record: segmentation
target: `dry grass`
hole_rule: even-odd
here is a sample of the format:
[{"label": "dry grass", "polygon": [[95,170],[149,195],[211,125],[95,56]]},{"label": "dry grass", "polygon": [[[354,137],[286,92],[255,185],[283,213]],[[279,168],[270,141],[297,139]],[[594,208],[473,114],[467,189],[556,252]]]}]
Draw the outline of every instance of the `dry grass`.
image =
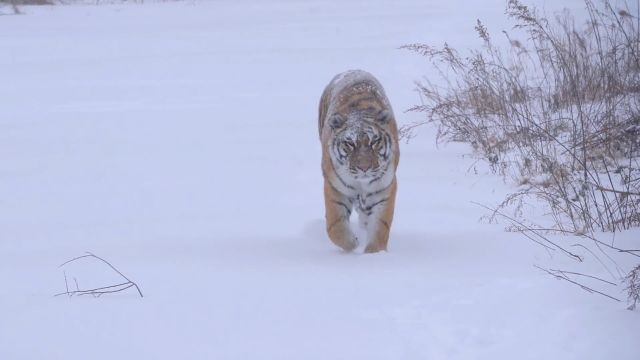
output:
[{"label": "dry grass", "polygon": [[504,200],[498,210],[512,209],[518,217],[523,204],[544,204],[551,223],[549,230],[593,237],[596,231],[618,231],[640,226],[640,13],[631,15],[629,7],[616,8],[607,0],[597,3],[585,0],[589,20],[584,26],[578,26],[570,14],[565,12],[550,20],[516,0],[509,0],[506,13],[515,23],[515,31],[526,34],[528,39],[522,43],[504,32],[511,48],[506,49],[496,46],[485,26],[479,20],[475,29],[484,46],[465,56],[446,44],[440,48],[418,43],[402,47],[429,58],[443,76],[444,87],[428,81],[417,84],[424,102],[411,110],[426,113],[426,121],[403,127],[402,134],[410,137],[412,129],[426,123],[433,123],[438,127],[438,141],[460,141],[470,143],[478,154],[489,163],[493,171],[519,184],[519,189]]},{"label": "dry grass", "polygon": [[[627,10],[615,11],[607,1],[599,9],[590,1],[585,1],[591,18],[587,28],[578,30],[569,14],[558,17],[553,24],[516,0],[511,0],[506,11],[529,36],[527,45],[511,39],[512,49],[505,51],[495,47],[486,28],[479,21],[476,29],[485,46],[465,58],[447,45],[441,48],[418,44],[403,46],[430,58],[440,67],[445,66],[455,74],[455,80],[448,79],[445,89],[429,83],[418,84],[425,103],[412,109],[427,113],[427,122],[436,123],[440,140],[469,142],[491,165],[495,172],[514,178],[522,189],[507,200],[506,205],[530,196],[540,198],[550,205],[558,229],[581,233],[622,230],[640,225],[640,72],[638,18],[630,15]],[[403,128],[405,134],[420,123]]]},{"label": "dry grass", "polygon": [[630,272],[626,277],[624,281],[627,285],[625,289],[627,293],[629,306],[628,309],[631,310],[635,310],[639,302],[640,304],[640,264]]}]

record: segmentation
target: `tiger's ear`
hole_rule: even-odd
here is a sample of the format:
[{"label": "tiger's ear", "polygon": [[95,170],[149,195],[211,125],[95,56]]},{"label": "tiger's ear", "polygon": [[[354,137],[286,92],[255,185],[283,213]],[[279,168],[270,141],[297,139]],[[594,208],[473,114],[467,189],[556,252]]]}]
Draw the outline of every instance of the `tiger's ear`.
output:
[{"label": "tiger's ear", "polygon": [[390,111],[386,110],[381,110],[383,111],[379,112],[376,118],[377,122],[381,123],[382,124],[386,124],[390,121],[392,117]]},{"label": "tiger's ear", "polygon": [[329,124],[333,130],[337,129],[343,126],[346,121],[346,120],[342,115],[338,114],[333,114],[329,119]]}]

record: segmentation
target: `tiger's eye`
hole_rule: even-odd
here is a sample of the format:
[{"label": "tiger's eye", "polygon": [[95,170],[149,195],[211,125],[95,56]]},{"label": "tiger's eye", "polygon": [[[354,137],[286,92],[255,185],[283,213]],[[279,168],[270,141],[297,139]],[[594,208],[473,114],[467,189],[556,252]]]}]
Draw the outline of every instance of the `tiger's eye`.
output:
[{"label": "tiger's eye", "polygon": [[346,152],[350,152],[354,147],[353,144],[352,144],[348,142],[344,142],[342,146],[344,151]]},{"label": "tiger's eye", "polygon": [[381,144],[381,138],[378,136],[374,136],[370,144],[372,148],[379,148]]}]

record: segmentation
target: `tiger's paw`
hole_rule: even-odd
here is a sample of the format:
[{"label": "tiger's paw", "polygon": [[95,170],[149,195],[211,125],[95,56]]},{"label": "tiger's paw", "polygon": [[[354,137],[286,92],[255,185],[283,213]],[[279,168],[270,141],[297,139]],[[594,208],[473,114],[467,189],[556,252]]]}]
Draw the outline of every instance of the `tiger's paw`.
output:
[{"label": "tiger's paw", "polygon": [[357,248],[359,244],[359,242],[356,236],[350,236],[333,242],[345,251],[350,252]]},{"label": "tiger's paw", "polygon": [[375,243],[369,243],[366,247],[364,251],[364,253],[375,253],[388,250],[386,249],[386,246],[373,242]]}]

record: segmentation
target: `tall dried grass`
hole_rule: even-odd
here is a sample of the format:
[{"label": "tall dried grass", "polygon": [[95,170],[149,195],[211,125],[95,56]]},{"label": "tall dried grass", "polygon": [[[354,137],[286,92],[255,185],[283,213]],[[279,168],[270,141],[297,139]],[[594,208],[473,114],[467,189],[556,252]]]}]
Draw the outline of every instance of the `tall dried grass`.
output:
[{"label": "tall dried grass", "polygon": [[521,205],[528,203],[544,204],[551,220],[548,230],[593,237],[594,232],[625,230],[640,224],[640,13],[631,14],[628,5],[616,10],[608,0],[596,4],[590,0],[584,1],[589,19],[584,26],[578,26],[570,13],[564,12],[551,20],[517,0],[509,0],[505,14],[515,22],[515,31],[526,34],[527,41],[518,41],[505,32],[510,48],[498,47],[484,25],[479,20],[475,29],[483,45],[465,57],[448,45],[437,47],[421,44],[402,46],[428,58],[439,70],[444,86],[428,81],[417,84],[424,102],[410,110],[426,113],[426,120],[402,128],[402,136],[410,136],[414,127],[431,122],[438,127],[438,141],[460,141],[470,143],[478,154],[490,164],[493,171],[513,180],[519,185],[518,191],[508,196],[496,210],[512,209],[522,218]]}]

